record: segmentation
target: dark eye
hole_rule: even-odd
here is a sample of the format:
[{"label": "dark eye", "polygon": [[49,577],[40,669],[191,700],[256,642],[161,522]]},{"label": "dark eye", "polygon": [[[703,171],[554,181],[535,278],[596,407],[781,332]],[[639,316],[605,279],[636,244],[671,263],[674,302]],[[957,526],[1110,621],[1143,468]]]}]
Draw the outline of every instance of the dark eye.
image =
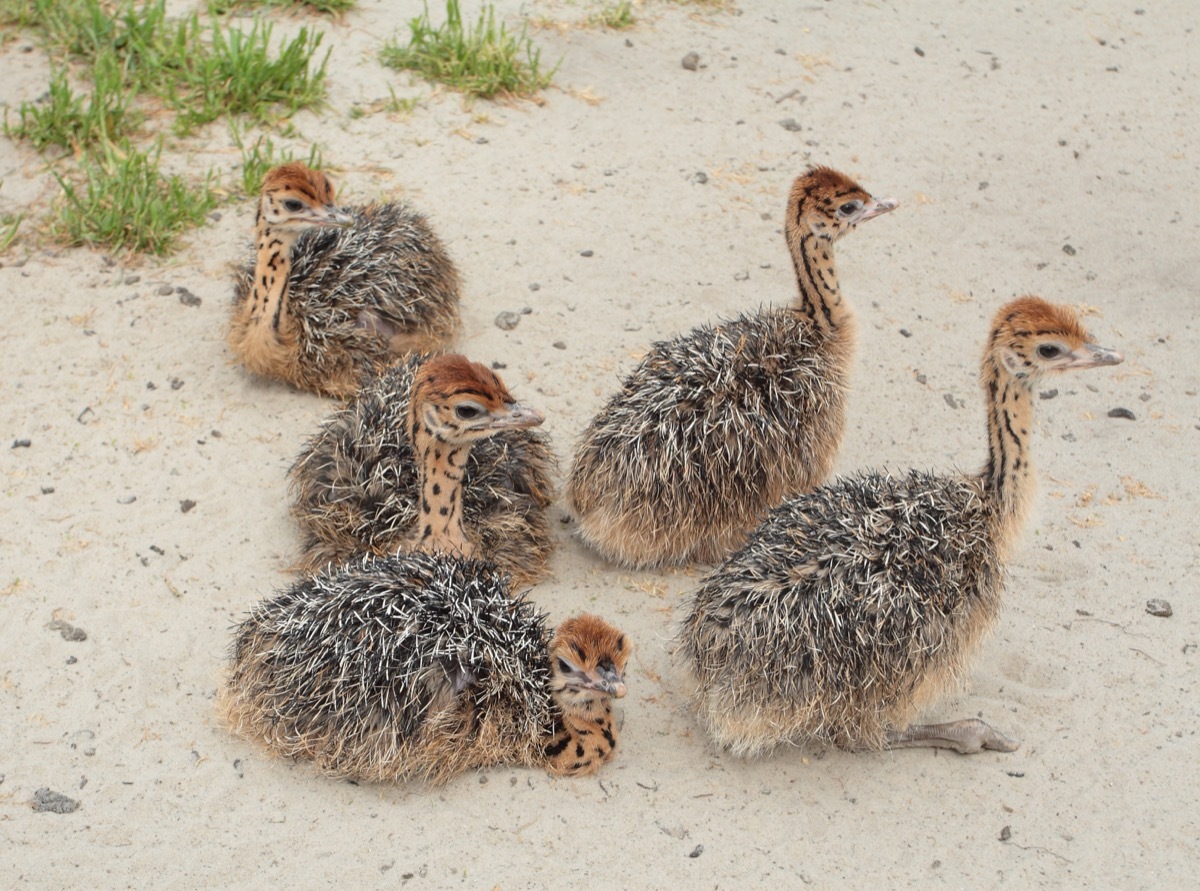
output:
[{"label": "dark eye", "polygon": [[294,213],[302,211],[304,207],[303,203],[296,199],[286,199],[283,203],[284,209],[289,212]]},{"label": "dark eye", "polygon": [[573,671],[573,666],[565,660],[560,657],[558,660],[558,669],[561,674],[571,674]]},{"label": "dark eye", "polygon": [[854,201],[846,202],[837,209],[840,216],[850,216],[859,211],[862,207],[862,202],[856,200]]},{"label": "dark eye", "polygon": [[455,417],[461,420],[472,420],[477,418],[483,414],[483,410],[477,406],[469,404],[460,405],[455,408]]},{"label": "dark eye", "polygon": [[1042,344],[1037,349],[1037,354],[1040,358],[1049,360],[1056,358],[1062,354],[1063,350],[1059,345],[1053,344]]}]

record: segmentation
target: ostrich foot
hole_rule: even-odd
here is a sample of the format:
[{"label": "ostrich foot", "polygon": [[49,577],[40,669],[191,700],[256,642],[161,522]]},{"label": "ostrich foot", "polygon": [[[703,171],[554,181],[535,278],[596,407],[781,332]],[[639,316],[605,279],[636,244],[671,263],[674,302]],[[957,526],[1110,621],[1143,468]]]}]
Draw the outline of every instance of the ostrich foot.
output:
[{"label": "ostrich foot", "polygon": [[887,731],[887,748],[922,747],[950,748],[961,754],[974,754],[986,749],[1004,752],[1013,752],[1020,746],[1020,741],[1009,737],[980,719],[966,719],[947,723],[923,725],[911,725],[903,731]]}]

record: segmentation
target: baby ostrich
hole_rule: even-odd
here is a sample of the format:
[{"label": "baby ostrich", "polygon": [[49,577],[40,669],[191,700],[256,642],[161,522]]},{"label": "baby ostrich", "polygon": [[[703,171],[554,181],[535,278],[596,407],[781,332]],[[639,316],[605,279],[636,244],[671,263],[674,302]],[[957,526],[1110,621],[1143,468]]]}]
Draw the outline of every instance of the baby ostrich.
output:
[{"label": "baby ostrich", "polygon": [[518,407],[500,379],[489,369],[456,356],[439,358],[409,357],[366,382],[355,400],[328,419],[320,431],[305,446],[290,471],[293,511],[306,534],[301,566],[310,572],[330,562],[344,562],[356,553],[389,553],[418,544],[429,518],[454,521],[454,547],[494,561],[512,576],[514,588],[530,585],[543,576],[553,544],[545,514],[552,497],[552,454],[544,437],[525,428],[541,423],[541,414]]},{"label": "baby ostrich", "polygon": [[797,278],[799,296],[791,306],[763,309],[656,344],[583,433],[568,480],[567,497],[585,541],[610,559],[636,568],[691,561],[716,562],[737,547],[768,510],[786,497],[820,485],[832,468],[844,429],[844,399],[855,339],[854,316],[839,292],[833,243],[860,223],[897,208],[896,200],[874,198],[845,175],[817,166],[793,181],[785,219],[785,233]]},{"label": "baby ostrich", "polygon": [[543,615],[524,599],[512,599],[505,579],[488,563],[444,553],[360,557],[342,567],[330,567],[259,605],[236,629],[229,676],[219,704],[232,728],[284,757],[311,759],[325,773],[378,782],[421,778],[439,784],[470,768],[505,763],[542,767],[554,775],[591,774],[612,757],[617,738],[610,700],[625,695],[623,673],[631,648],[624,634],[597,616],[582,615],[564,621],[550,639]]},{"label": "baby ostrich", "polygon": [[255,226],[256,258],[236,273],[234,307],[228,339],[234,354],[253,372],[285,380],[297,387],[337,397],[353,395],[364,370],[381,365],[398,354],[434,348],[451,337],[458,326],[458,273],[423,216],[400,203],[373,204],[340,210],[333,205],[334,191],[326,175],[297,162],[270,170],[264,180]]},{"label": "baby ostrich", "polygon": [[1094,344],[1071,309],[1026,296],[1003,307],[996,316],[983,359],[981,378],[987,405],[988,461],[980,474],[939,476],[913,470],[901,477],[878,472],[847,477],[785,502],[752,534],[747,544],[703,580],[679,632],[679,654],[697,680],[697,710],[715,742],[741,756],[758,756],[780,743],[814,739],[852,748],[939,746],[970,754],[985,748],[1012,752],[1019,743],[976,719],[933,725],[908,725],[916,710],[962,676],[967,659],[996,618],[1008,560],[1036,488],[1027,444],[1032,430],[1033,389],[1042,378],[1055,372],[1118,364],[1122,355]]}]

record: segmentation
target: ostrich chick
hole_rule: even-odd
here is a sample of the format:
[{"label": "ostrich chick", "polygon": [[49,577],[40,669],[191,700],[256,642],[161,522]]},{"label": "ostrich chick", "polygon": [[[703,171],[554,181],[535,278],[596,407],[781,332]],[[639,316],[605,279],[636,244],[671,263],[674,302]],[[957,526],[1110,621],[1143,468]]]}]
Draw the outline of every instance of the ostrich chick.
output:
[{"label": "ostrich chick", "polygon": [[963,676],[967,658],[996,619],[1008,561],[1036,487],[1027,444],[1032,431],[1033,390],[1043,377],[1057,372],[1118,364],[1122,355],[1094,344],[1071,309],[1026,296],[1002,307],[996,316],[982,362],[981,378],[987,406],[988,461],[980,474],[940,476],[913,470],[900,477],[875,471],[847,477],[783,503],[751,536],[747,544],[707,577],[693,597],[680,630],[678,654],[697,681],[696,709],[715,742],[740,756],[758,756],[780,743],[816,739],[852,749],[931,745],[971,754],[985,748],[1011,752],[1019,744],[979,720],[908,726],[918,708]]},{"label": "ostrich chick", "polygon": [[503,763],[541,767],[558,776],[591,774],[612,757],[618,737],[610,700],[625,695],[623,673],[631,648],[624,634],[597,616],[583,615],[564,621],[550,639],[543,615],[525,600],[511,598],[506,580],[489,563],[442,553],[380,557],[364,556],[342,567],[331,567],[260,604],[236,629],[229,676],[219,703],[231,727],[283,757],[310,759],[325,773],[376,782],[422,779],[439,784],[469,769]]},{"label": "ostrich chick", "polygon": [[454,523],[452,548],[489,559],[511,574],[515,588],[532,584],[544,575],[553,544],[545,513],[552,499],[552,454],[545,437],[526,428],[542,423],[539,412],[520,408],[495,373],[460,356],[432,358],[410,357],[366,381],[353,402],[330,417],[301,452],[289,472],[294,514],[306,536],[301,565],[307,571],[363,553],[388,554],[420,543],[432,519],[434,527],[448,519]]},{"label": "ostrich chick", "polygon": [[793,181],[783,228],[797,277],[798,297],[791,306],[762,309],[713,326],[702,326],[677,339],[657,343],[581,435],[566,492],[583,540],[610,559],[636,568],[694,561],[717,562],[738,546],[769,509],[789,496],[820,485],[832,468],[844,429],[844,400],[855,340],[854,316],[839,292],[833,243],[860,223],[897,208],[896,200],[874,198],[844,174],[817,166]]},{"label": "ostrich chick", "polygon": [[235,356],[254,372],[287,381],[297,387],[340,398],[354,394],[363,372],[406,352],[432,349],[451,338],[458,326],[459,274],[424,217],[403,204],[391,203],[336,209],[332,185],[326,175],[295,162],[273,169],[265,177],[256,216],[255,259],[236,272],[234,306],[228,339]]}]

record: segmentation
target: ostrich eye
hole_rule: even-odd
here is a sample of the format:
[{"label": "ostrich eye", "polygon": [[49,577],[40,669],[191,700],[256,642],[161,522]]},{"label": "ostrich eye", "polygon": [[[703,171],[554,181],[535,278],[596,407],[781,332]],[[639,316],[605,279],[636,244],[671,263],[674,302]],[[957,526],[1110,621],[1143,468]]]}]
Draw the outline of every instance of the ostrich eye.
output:
[{"label": "ostrich eye", "polygon": [[838,214],[843,217],[848,217],[859,211],[863,206],[861,201],[855,200],[854,201],[846,202],[838,208]]},{"label": "ostrich eye", "polygon": [[470,404],[464,404],[455,407],[455,417],[461,420],[472,420],[478,418],[484,413],[482,408],[476,405]]},{"label": "ostrich eye", "polygon": [[573,666],[568,662],[560,657],[557,659],[558,665],[558,669],[561,674],[571,674],[573,671]]},{"label": "ostrich eye", "polygon": [[1037,354],[1040,358],[1049,360],[1056,358],[1062,354],[1063,350],[1059,345],[1053,344],[1042,344],[1037,349]]},{"label": "ostrich eye", "polygon": [[287,199],[282,203],[285,210],[292,213],[296,213],[302,211],[304,207],[303,203],[296,199]]}]

